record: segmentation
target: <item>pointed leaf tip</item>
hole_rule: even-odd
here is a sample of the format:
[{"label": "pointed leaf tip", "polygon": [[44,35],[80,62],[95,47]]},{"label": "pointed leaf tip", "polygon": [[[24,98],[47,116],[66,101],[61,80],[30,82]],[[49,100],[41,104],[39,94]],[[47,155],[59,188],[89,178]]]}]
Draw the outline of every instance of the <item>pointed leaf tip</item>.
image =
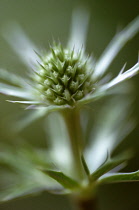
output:
[{"label": "pointed leaf tip", "polygon": [[85,159],[84,158],[83,154],[81,157],[82,164],[87,175],[88,177],[90,174],[90,172]]}]

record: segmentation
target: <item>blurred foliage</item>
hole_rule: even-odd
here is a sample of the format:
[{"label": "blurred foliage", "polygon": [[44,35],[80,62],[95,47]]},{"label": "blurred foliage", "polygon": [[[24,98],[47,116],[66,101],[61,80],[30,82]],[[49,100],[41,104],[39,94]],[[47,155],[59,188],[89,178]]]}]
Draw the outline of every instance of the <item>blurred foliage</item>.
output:
[{"label": "blurred foliage", "polygon": [[[67,43],[69,31],[72,11],[77,6],[81,6],[82,4],[89,8],[91,14],[88,37],[87,44],[87,51],[91,54],[93,49],[93,52],[96,57],[98,57],[116,32],[128,23],[138,15],[138,3],[136,0],[130,1],[119,0],[114,2],[109,0],[105,1],[89,0],[66,0],[68,1],[60,0],[56,1],[50,0],[0,0],[0,29],[1,33],[4,26],[12,20],[17,21],[23,28],[40,49],[48,48],[49,42],[51,42],[53,38],[57,40],[58,38],[63,44]],[[100,210],[107,210],[115,209],[123,210],[138,210],[138,202],[139,184],[116,184],[106,185],[99,190]],[[70,205],[64,197],[51,195],[45,193],[40,196],[33,198],[27,198],[17,201],[13,201],[9,203],[0,205],[0,210],[9,210],[16,209],[20,210],[25,209],[46,209],[50,210],[55,209],[70,209]],[[139,86],[138,80],[139,76],[132,79],[135,89],[134,93],[136,98],[133,107],[133,114],[137,121],[137,125],[135,129],[118,148],[115,152],[116,153],[123,150],[124,148],[133,147],[136,152],[135,158],[130,161],[128,167],[125,168],[125,171],[131,171],[139,169],[139,151],[138,153],[139,144],[138,139],[139,135],[138,131],[139,113],[139,99],[138,101],[139,94],[138,90]],[[14,141],[15,136],[7,130],[6,124],[12,117],[20,113],[22,109],[19,105],[11,104],[4,101],[8,98],[1,96],[0,99],[0,140],[10,142]],[[117,57],[113,63],[112,71],[116,74],[122,66],[127,60],[127,68],[132,66],[137,60],[139,36],[136,36],[131,42],[127,44]],[[22,75],[25,73],[26,67],[20,62],[7,44],[0,35],[0,66],[9,70],[18,71],[18,73]],[[31,143],[37,147],[43,148],[46,144],[45,139],[44,141],[45,135],[42,126],[41,120],[40,120],[24,130],[20,135],[28,140]],[[93,110],[101,105],[102,101],[98,104],[93,106]]]}]

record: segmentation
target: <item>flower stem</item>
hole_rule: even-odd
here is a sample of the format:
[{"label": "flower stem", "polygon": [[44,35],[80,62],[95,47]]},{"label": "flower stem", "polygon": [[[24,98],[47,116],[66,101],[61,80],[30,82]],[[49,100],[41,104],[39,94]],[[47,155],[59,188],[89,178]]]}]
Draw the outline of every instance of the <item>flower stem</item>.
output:
[{"label": "flower stem", "polygon": [[92,188],[92,191],[90,188],[90,191],[88,186],[88,189],[84,190],[78,194],[73,194],[71,198],[72,198],[72,201],[74,201],[73,205],[74,205],[76,210],[97,210],[98,208],[98,203],[97,199],[96,190],[95,188]]},{"label": "flower stem", "polygon": [[69,136],[70,142],[73,158],[73,165],[72,169],[74,173],[74,175],[76,179],[82,181],[85,176],[84,170],[82,165],[81,158],[83,140],[82,130],[80,122],[80,116],[79,109],[73,108],[75,109],[71,109],[62,111],[62,114],[64,118],[67,128]]},{"label": "flower stem", "polygon": [[[82,152],[83,148],[83,136],[80,118],[80,110],[76,108],[73,109],[65,110],[62,111],[62,115],[66,124],[69,136],[72,154],[73,156],[73,160],[72,169],[74,178],[75,178],[81,183],[85,182],[89,179],[87,179],[87,175],[85,173],[81,159]],[[84,186],[81,190],[81,191],[72,195],[72,199],[77,210],[96,210],[96,196],[95,185],[92,185],[88,183],[88,186],[84,188]]]},{"label": "flower stem", "polygon": [[80,199],[76,202],[77,210],[97,210],[97,206],[96,199],[94,198],[90,199],[87,199],[83,200],[85,199]]}]

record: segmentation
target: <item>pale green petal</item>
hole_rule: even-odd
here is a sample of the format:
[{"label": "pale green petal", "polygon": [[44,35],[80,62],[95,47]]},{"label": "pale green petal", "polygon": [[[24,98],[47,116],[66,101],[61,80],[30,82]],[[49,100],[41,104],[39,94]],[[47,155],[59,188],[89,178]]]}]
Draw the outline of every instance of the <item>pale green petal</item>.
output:
[{"label": "pale green petal", "polygon": [[131,78],[137,74],[139,73],[139,61],[138,63],[134,65],[134,66],[125,72],[124,73],[120,73],[118,76],[108,83],[102,86],[101,89],[104,90],[104,91],[109,89],[126,80]]},{"label": "pale green petal", "polygon": [[34,122],[44,117],[49,113],[49,109],[48,109],[44,107],[40,107],[42,108],[31,110],[25,110],[27,111],[23,113],[25,114],[21,117],[18,117],[14,123],[12,127],[12,129],[16,131],[17,132],[21,131],[32,124]]},{"label": "pale green petal", "polygon": [[[50,113],[54,111],[61,110],[59,109],[63,109],[65,108],[64,106],[60,107],[56,106],[50,106],[46,107],[46,106],[44,107],[39,107],[35,109],[31,110],[26,110],[26,112],[24,112],[24,115],[20,117],[17,118],[19,119],[16,119],[13,125],[12,129],[16,131],[16,132],[20,132],[21,131],[32,124],[34,122],[40,119],[44,118]],[[41,104],[37,104],[37,101],[36,104],[31,102],[29,103],[35,105],[39,105]],[[28,104],[28,102],[24,103],[27,104]],[[20,101],[19,102],[20,104]]]},{"label": "pale green petal", "polygon": [[5,27],[4,28],[3,32],[3,36],[10,45],[17,55],[24,63],[28,67],[33,67],[35,66],[33,65],[38,63],[36,62],[40,60],[35,51],[37,52],[37,48],[36,47],[26,35],[22,29],[17,23],[13,22],[10,25],[10,23]]},{"label": "pale green petal", "polygon": [[[0,179],[1,190],[0,191],[0,202],[2,202],[6,201],[27,195],[33,194],[35,193],[43,190],[45,186],[38,182],[40,181],[35,181],[33,177],[30,173],[30,170],[34,171],[34,169],[32,169],[32,164],[38,164],[42,164],[41,158],[39,158],[36,151],[30,149],[30,148],[26,149],[22,147],[23,148],[18,148],[18,153],[13,147],[3,146],[1,145],[0,159],[0,163],[5,164],[6,164],[6,171],[4,170],[5,166],[1,168]],[[8,169],[12,168],[12,172]],[[29,163],[33,162],[30,165]],[[23,167],[23,170],[20,168]],[[27,161],[28,163],[27,165],[26,163]],[[26,154],[26,159],[25,157]]]},{"label": "pale green petal", "polygon": [[85,152],[85,157],[88,165],[91,171],[92,172],[96,170],[104,161],[106,157],[108,152],[111,154],[111,153],[116,146],[131,132],[134,127],[134,123],[130,120],[127,121],[127,118],[130,113],[131,103],[132,99],[128,97],[130,96],[124,98],[123,96],[119,97],[118,96],[105,103],[99,112],[95,121],[95,125],[94,126],[92,125],[93,128],[90,135],[90,142]]},{"label": "pale green petal", "polygon": [[70,142],[68,132],[63,119],[61,115],[57,112],[50,114],[46,119],[46,123],[44,128],[47,136],[49,140],[49,150],[51,159],[59,169],[60,170],[67,174],[67,175],[72,176],[74,172],[72,170],[72,163],[73,159],[72,158],[72,154]]},{"label": "pale green petal", "polygon": [[19,197],[23,197],[27,195],[30,195],[35,194],[39,192],[44,190],[43,187],[36,183],[32,183],[31,181],[26,183],[26,182],[16,185],[11,188],[11,187],[8,189],[3,189],[2,193],[1,191],[0,194],[0,202],[3,202],[18,198]]},{"label": "pale green petal", "polygon": [[33,95],[27,90],[19,88],[12,86],[6,84],[0,83],[0,93],[3,94],[10,96],[18,97],[20,98],[27,99],[31,100],[29,99],[33,99]]},{"label": "pale green petal", "polygon": [[11,72],[4,69],[0,69],[0,79],[4,80],[14,85],[17,85],[21,87],[26,87],[28,85],[25,79],[21,78],[21,76],[18,76]]},{"label": "pale green petal", "polygon": [[8,102],[20,104],[31,105],[41,105],[45,104],[45,103],[38,101],[17,101],[7,100]]},{"label": "pale green petal", "polygon": [[109,82],[104,85],[99,86],[101,87],[96,87],[96,90],[91,94],[90,94],[78,102],[77,103],[81,104],[85,104],[91,102],[91,101],[95,101],[109,94],[110,89],[121,83],[131,78],[137,74],[139,73],[139,62],[137,63],[131,68],[125,72],[124,73],[120,72],[119,75]]},{"label": "pale green petal", "polygon": [[[15,151],[15,146],[11,146],[9,148],[8,145],[2,146],[1,144],[0,159],[0,163],[4,164],[8,167],[5,168],[12,168],[12,175],[11,184],[9,183],[5,185],[6,190],[5,188],[4,192],[0,192],[0,199],[3,201],[15,198],[16,197],[24,196],[26,194],[35,193],[36,191],[49,190],[54,191],[60,188],[60,185],[42,172],[40,170],[41,167],[47,169],[47,166],[50,170],[52,168],[52,164],[50,162],[47,152],[42,150],[42,152],[37,150],[31,149],[30,146],[25,146],[25,144],[24,144],[17,146],[17,143],[16,145],[16,149]],[[5,174],[5,180],[9,177]],[[1,180],[2,182],[2,176],[1,178],[0,182]],[[14,183],[12,181],[13,179]],[[9,181],[8,179],[7,182]]]},{"label": "pale green petal", "polygon": [[85,49],[86,45],[87,34],[88,30],[89,16],[89,15],[88,11],[84,8],[80,8],[75,10],[74,9],[72,16],[72,20],[70,32],[70,36],[68,44],[68,47],[71,49],[75,48],[73,49],[78,52],[81,48],[84,49]]},{"label": "pale green petal", "polygon": [[101,178],[100,178],[98,183],[101,184],[110,183],[114,183],[129,182],[136,182],[138,181],[139,183],[139,171],[135,171],[137,172],[125,173],[120,173],[108,174]]},{"label": "pale green petal", "polygon": [[125,44],[131,39],[139,32],[139,17],[138,17],[132,21],[126,28],[115,36],[110,43],[103,53],[99,60],[98,61],[96,65],[95,71],[93,75],[94,78],[97,78],[102,76],[106,71],[116,56]]}]

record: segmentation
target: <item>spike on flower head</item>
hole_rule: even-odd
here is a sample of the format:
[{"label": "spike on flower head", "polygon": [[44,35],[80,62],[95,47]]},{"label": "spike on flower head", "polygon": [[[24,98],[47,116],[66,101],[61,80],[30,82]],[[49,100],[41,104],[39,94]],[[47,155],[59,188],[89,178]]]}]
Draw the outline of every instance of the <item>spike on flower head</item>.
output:
[{"label": "spike on flower head", "polygon": [[78,53],[73,50],[65,49],[64,50],[60,44],[56,45],[56,44],[52,47],[50,47],[51,51],[50,53],[46,55],[41,58],[42,62],[39,66],[36,73],[38,77],[35,77],[34,81],[38,83],[37,88],[38,92],[38,96],[49,104],[62,105],[68,104],[69,105],[74,106],[76,102],[77,101],[81,99],[89,93],[91,92],[93,87],[94,87],[94,83],[91,77],[92,73],[92,69],[90,67],[90,60],[85,57],[80,49]]}]

